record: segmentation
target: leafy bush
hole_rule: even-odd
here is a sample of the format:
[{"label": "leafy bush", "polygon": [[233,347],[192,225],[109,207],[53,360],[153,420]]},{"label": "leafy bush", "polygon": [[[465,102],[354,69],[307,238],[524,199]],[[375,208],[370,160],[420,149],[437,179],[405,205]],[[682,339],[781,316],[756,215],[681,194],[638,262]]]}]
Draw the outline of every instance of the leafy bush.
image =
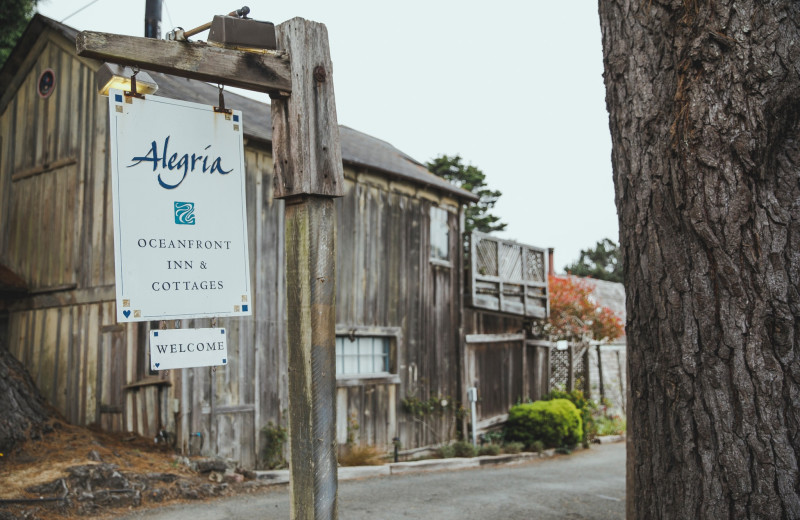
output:
[{"label": "leafy bush", "polygon": [[610,435],[620,435],[625,433],[626,427],[625,419],[617,415],[601,415],[595,419],[596,423],[597,435],[601,436]]},{"label": "leafy bush", "polygon": [[500,446],[495,444],[489,444],[481,446],[478,450],[478,455],[483,456],[487,455],[492,456],[499,455],[501,450]]},{"label": "leafy bush", "polygon": [[288,433],[286,429],[270,421],[268,424],[261,429],[263,439],[262,458],[262,467],[269,469],[276,469],[285,468],[287,465],[283,455],[284,445],[288,438]]},{"label": "leafy bush", "polygon": [[517,454],[521,452],[525,447],[523,443],[519,442],[507,442],[503,447],[503,451],[508,454]]},{"label": "leafy bush", "polygon": [[475,457],[477,453],[477,449],[470,442],[464,441],[458,441],[453,443],[454,457]]},{"label": "leafy bush", "polygon": [[580,412],[582,421],[583,431],[584,432],[581,441],[587,441],[597,436],[597,426],[595,422],[595,416],[597,412],[597,404],[594,400],[586,398],[581,390],[573,390],[569,392],[558,390],[554,390],[544,396],[543,400],[547,401],[555,399],[566,399],[572,402]]},{"label": "leafy bush", "polygon": [[554,399],[549,401],[539,401],[516,405],[511,408],[506,426],[506,438],[510,441],[516,441],[521,442],[527,446],[531,446],[537,441],[543,442],[546,447],[559,447],[567,445],[575,445],[582,441],[584,435],[582,424],[581,414],[573,403],[566,399]]},{"label": "leafy bush", "polygon": [[451,458],[455,456],[455,450],[452,444],[446,444],[439,447],[435,450],[435,457],[442,458]]},{"label": "leafy bush", "polygon": [[493,430],[485,433],[481,435],[482,440],[481,443],[486,442],[490,444],[502,445],[504,441],[505,435],[505,430]]}]

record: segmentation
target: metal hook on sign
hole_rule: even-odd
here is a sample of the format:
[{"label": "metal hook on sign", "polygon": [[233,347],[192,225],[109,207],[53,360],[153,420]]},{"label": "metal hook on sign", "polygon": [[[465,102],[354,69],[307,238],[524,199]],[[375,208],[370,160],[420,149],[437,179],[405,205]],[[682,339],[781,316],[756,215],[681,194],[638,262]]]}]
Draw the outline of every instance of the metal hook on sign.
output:
[{"label": "metal hook on sign", "polygon": [[132,76],[131,77],[131,94],[135,96],[137,95],[137,92],[136,77],[139,72],[139,67],[134,67]]},{"label": "metal hook on sign", "polygon": [[[224,94],[223,95],[224,85],[218,83],[219,95],[219,106],[213,108],[216,113],[232,114],[232,110],[225,107]],[[228,119],[230,118],[225,118]]]},{"label": "metal hook on sign", "polygon": [[175,326],[173,327],[176,329],[180,329],[181,327],[181,321],[176,319],[174,323]]},{"label": "metal hook on sign", "polygon": [[211,322],[211,327],[213,328],[217,328],[217,319],[216,317],[212,317]]}]

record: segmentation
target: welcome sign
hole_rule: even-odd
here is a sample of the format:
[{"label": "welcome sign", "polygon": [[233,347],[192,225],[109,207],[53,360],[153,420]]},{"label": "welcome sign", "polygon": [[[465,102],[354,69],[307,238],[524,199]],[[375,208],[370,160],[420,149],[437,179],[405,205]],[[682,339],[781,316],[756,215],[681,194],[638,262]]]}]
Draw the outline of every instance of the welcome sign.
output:
[{"label": "welcome sign", "polygon": [[228,358],[227,349],[227,335],[224,328],[203,328],[201,329],[180,329],[150,330],[150,336],[151,370],[163,370],[209,366],[220,366],[227,365]]},{"label": "welcome sign", "polygon": [[153,96],[143,99],[124,95],[122,91],[112,90],[109,95],[117,313],[118,322],[207,317],[243,316],[251,314],[250,276],[246,221],[245,182],[242,115],[238,110],[230,114],[214,112],[214,107]]}]

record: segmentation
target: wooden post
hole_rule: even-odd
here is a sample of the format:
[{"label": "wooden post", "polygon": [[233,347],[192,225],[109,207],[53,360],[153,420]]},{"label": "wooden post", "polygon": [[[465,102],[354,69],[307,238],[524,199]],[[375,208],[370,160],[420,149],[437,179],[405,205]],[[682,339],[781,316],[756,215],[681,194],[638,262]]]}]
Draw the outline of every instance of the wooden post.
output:
[{"label": "wooden post", "polygon": [[602,354],[600,345],[597,345],[596,350],[597,350],[598,368],[598,375],[599,391],[601,402],[605,399],[604,380],[603,368],[602,361]]},{"label": "wooden post", "polygon": [[291,65],[292,93],[290,97],[273,97],[272,106],[275,197],[286,199],[285,218],[288,338],[291,519],[306,520],[336,519],[338,515],[335,379],[335,294],[336,218],[333,198],[343,195],[343,173],[327,34],[324,25],[296,18],[279,25],[276,29],[279,49],[289,53]]},{"label": "wooden post", "polygon": [[567,386],[567,391],[570,392],[574,389],[574,346],[570,343],[568,347],[568,363]]}]

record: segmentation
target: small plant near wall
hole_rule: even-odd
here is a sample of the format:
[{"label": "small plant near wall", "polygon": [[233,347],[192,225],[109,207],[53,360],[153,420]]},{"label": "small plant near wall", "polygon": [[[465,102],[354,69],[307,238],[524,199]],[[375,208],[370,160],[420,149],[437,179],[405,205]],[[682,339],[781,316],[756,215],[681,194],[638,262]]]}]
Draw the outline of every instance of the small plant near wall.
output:
[{"label": "small plant near wall", "polygon": [[438,396],[433,396],[426,400],[422,400],[412,394],[402,399],[401,403],[404,411],[408,414],[421,417],[434,414],[442,414],[452,409],[453,405],[451,399]]},{"label": "small plant near wall", "polygon": [[[463,406],[448,397],[438,396],[432,396],[427,399],[421,399],[412,393],[401,400],[402,410],[416,423],[421,425],[431,433],[437,443],[448,441],[455,436],[458,423],[467,413]],[[439,421],[439,427],[433,426]]]},{"label": "small plant near wall", "polygon": [[346,445],[351,448],[355,443],[358,430],[360,429],[360,425],[357,419],[356,413],[352,413],[348,416],[347,429],[347,436]]},{"label": "small plant near wall", "polygon": [[288,434],[286,429],[270,421],[270,422],[260,430],[263,438],[263,444],[261,460],[262,467],[268,469],[279,469],[286,468],[287,464],[283,454],[285,444],[288,438]]},{"label": "small plant near wall", "polygon": [[517,454],[522,452],[525,447],[523,443],[514,441],[516,442],[508,442],[503,445],[503,452],[510,454]]},{"label": "small plant near wall", "polygon": [[488,455],[492,456],[499,455],[501,451],[501,446],[494,444],[488,444],[481,446],[478,450],[478,455],[484,456]]}]

